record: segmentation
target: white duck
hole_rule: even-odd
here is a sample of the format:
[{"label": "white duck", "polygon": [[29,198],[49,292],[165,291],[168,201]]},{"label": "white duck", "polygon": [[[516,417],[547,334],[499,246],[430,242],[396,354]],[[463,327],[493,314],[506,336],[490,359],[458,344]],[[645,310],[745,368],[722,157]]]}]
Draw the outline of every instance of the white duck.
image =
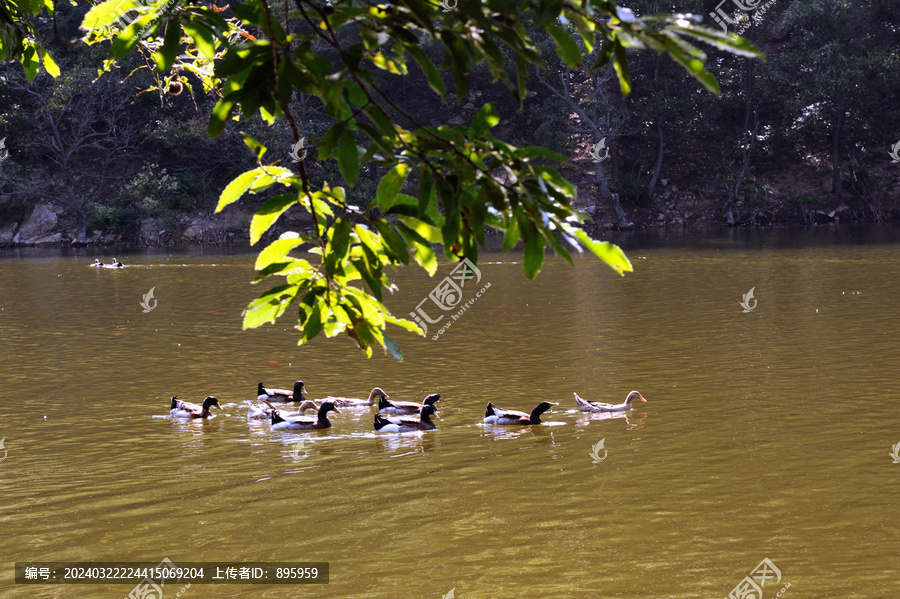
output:
[{"label": "white duck", "polygon": [[585,400],[579,397],[577,393],[573,393],[574,395],[577,407],[580,411],[587,412],[614,412],[632,410],[632,401],[639,400],[643,402],[648,401],[637,391],[631,391],[627,396],[625,402],[620,404],[612,404],[600,402],[594,402]]}]

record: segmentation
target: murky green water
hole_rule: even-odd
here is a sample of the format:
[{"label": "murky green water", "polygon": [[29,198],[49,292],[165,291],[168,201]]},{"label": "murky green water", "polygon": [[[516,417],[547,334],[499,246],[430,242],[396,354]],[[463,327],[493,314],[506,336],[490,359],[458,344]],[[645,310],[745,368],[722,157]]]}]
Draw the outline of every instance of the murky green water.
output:
[{"label": "murky green water", "polygon": [[[722,598],[766,556],[781,570],[782,580],[765,586],[766,599],[790,583],[782,597],[894,598],[900,595],[900,466],[888,455],[900,439],[897,299],[900,294],[900,236],[896,230],[860,232],[841,229],[815,232],[709,233],[653,242],[633,237],[624,240],[636,272],[621,279],[595,259],[580,257],[574,269],[552,258],[536,281],[525,281],[518,255],[484,254],[479,265],[489,288],[437,341],[396,333],[407,355],[402,364],[380,354],[368,361],[341,338],[297,348],[291,322],[254,331],[240,330],[240,311],[260,289],[250,285],[253,254],[118,255],[134,267],[112,272],[87,268],[94,257],[0,253],[0,432],[8,456],[0,463],[0,592],[5,597],[125,597],[131,585],[16,586],[12,582],[15,561],[329,561],[331,583],[326,586],[191,586],[182,598],[237,597],[436,598],[455,588],[455,598]],[[438,430],[421,435],[375,436],[370,412],[345,410],[327,432],[274,434],[265,423],[247,423],[244,401],[253,398],[257,381],[285,387],[298,377],[305,381],[313,397],[362,394],[379,384],[394,398],[412,400],[440,391]],[[485,403],[527,410],[544,399],[562,403],[534,430],[480,425]],[[400,289],[387,303],[399,314],[409,313],[438,282],[412,267],[393,276]],[[210,422],[173,422],[167,415],[170,395],[193,401],[215,394],[226,410]],[[650,400],[616,419],[574,412],[573,390],[588,399],[618,402],[633,388]],[[146,314],[138,303],[153,286],[158,305]],[[752,286],[758,306],[745,314],[739,303]],[[309,456],[297,463],[290,451],[302,437]],[[595,464],[589,453],[603,439],[606,458]]]}]

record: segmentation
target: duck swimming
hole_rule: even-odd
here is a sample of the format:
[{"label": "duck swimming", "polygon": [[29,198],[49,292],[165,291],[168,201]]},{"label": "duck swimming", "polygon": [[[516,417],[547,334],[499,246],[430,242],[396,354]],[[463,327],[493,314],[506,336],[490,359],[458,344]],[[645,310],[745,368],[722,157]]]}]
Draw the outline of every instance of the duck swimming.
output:
[{"label": "duck swimming", "polygon": [[89,265],[91,267],[104,267],[105,265],[100,260],[95,258],[95,259],[94,263]]},{"label": "duck swimming", "polygon": [[267,389],[262,382],[258,383],[258,399],[279,402],[289,402],[293,401],[300,402],[308,400],[304,394],[304,384],[302,380],[297,380],[294,384],[293,391],[282,389]]},{"label": "duck swimming", "polygon": [[[122,263],[118,262],[116,258],[113,258],[113,260],[112,264],[106,264],[100,263],[99,265],[104,268],[123,268],[126,266]],[[99,262],[99,260],[96,261]]]},{"label": "duck swimming", "polygon": [[[263,406],[254,405],[249,401],[247,401],[248,407],[248,419],[270,419],[272,410],[276,409],[272,404],[265,400],[260,400],[267,405]],[[292,418],[300,416],[304,416],[307,410],[311,410],[318,411],[319,407],[315,402],[308,400],[301,403],[297,411],[288,413],[282,413],[281,418]]]},{"label": "duck swimming", "polygon": [[512,410],[505,410],[496,408],[491,401],[487,404],[485,413],[484,422],[489,424],[504,425],[527,425],[542,424],[541,415],[552,407],[560,404],[543,401],[537,405],[530,414],[524,412]]},{"label": "duck swimming", "polygon": [[216,397],[212,396],[207,396],[201,405],[180,401],[173,395],[171,401],[171,406],[170,413],[173,417],[186,418],[208,418],[212,416],[210,408],[214,406],[221,410]]},{"label": "duck swimming", "polygon": [[321,404],[316,417],[295,417],[288,419],[282,418],[277,409],[272,409],[271,416],[272,430],[297,430],[326,429],[331,427],[331,423],[326,415],[330,411],[341,413],[336,408],[333,403],[325,401]]},{"label": "duck swimming", "polygon": [[421,411],[419,417],[401,417],[387,418],[377,413],[374,416],[374,425],[375,431],[384,433],[411,432],[430,430],[435,429],[435,424],[430,420],[430,416],[436,412],[433,404],[426,404],[421,407]]},{"label": "duck swimming", "polygon": [[334,397],[330,396],[322,399],[321,401],[330,401],[338,407],[345,408],[360,408],[378,405],[381,398],[385,399],[390,397],[379,387],[374,387],[371,391],[367,400],[342,397]]},{"label": "duck swimming", "polygon": [[426,396],[420,405],[414,402],[392,401],[387,400],[386,397],[380,397],[378,405],[378,412],[388,414],[417,414],[421,412],[421,408],[426,405],[432,405],[441,399],[440,394],[435,393]]},{"label": "duck swimming", "polygon": [[626,411],[632,409],[632,402],[636,400],[643,402],[648,401],[637,391],[631,391],[627,396],[625,402],[621,404],[612,404],[600,402],[593,402],[585,400],[579,397],[577,393],[573,393],[575,398],[576,405],[578,409],[584,412],[609,412]]}]

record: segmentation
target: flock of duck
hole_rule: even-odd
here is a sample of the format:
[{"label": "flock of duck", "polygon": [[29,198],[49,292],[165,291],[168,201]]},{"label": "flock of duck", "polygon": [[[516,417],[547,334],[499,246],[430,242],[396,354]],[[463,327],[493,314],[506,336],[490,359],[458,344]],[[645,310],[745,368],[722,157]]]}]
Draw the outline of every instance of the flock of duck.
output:
[{"label": "flock of duck", "polygon": [[[374,431],[382,433],[414,432],[436,429],[431,417],[436,413],[435,405],[442,397],[436,393],[427,395],[421,403],[402,401],[391,401],[386,393],[379,387],[373,388],[367,399],[328,396],[321,399],[319,405],[305,397],[303,380],[296,380],[293,390],[266,388],[261,381],[258,385],[256,406],[248,400],[248,419],[270,419],[272,430],[303,430],[326,429],[332,426],[328,416],[329,412],[341,413],[337,408],[352,409],[377,407],[378,411],[374,416]],[[483,421],[488,424],[529,426],[542,424],[541,415],[559,403],[542,401],[530,413],[498,408],[491,401],[487,404]],[[172,417],[205,419],[211,417],[211,407],[221,408],[216,397],[208,395],[201,405],[182,401],[172,395],[170,413]],[[616,404],[588,401],[574,394],[577,409],[583,412],[619,412],[631,410],[633,401],[648,401],[637,391],[631,391],[622,404]],[[275,406],[274,403],[300,403],[296,410],[290,411]],[[314,409],[316,416],[307,416],[305,412]]]}]

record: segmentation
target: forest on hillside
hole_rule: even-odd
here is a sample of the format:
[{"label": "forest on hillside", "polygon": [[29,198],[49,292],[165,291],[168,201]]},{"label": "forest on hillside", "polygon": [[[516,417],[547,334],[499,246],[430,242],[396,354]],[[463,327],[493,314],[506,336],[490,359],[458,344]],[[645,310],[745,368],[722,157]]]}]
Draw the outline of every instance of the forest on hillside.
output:
[{"label": "forest on hillside", "polygon": [[[763,61],[706,48],[706,67],[719,82],[720,94],[713,94],[669,57],[650,50],[628,50],[633,90],[625,97],[611,63],[588,75],[586,67],[571,69],[553,53],[554,41],[544,30],[532,32],[548,69],[528,69],[528,95],[521,109],[513,94],[482,64],[474,68],[467,97],[460,101],[450,92],[442,99],[431,88],[424,72],[410,67],[407,77],[380,70],[374,76],[413,122],[424,126],[467,125],[483,105],[491,103],[501,119],[493,135],[514,146],[541,145],[569,159],[560,171],[577,189],[574,206],[592,217],[592,227],[757,225],[846,221],[892,221],[900,218],[900,158],[892,160],[900,147],[900,6],[894,1],[770,0],[743,14],[729,3],[729,32],[738,30],[766,55]],[[207,130],[217,94],[186,70],[162,80],[139,53],[129,54],[103,73],[108,45],[80,43],[80,27],[89,3],[58,3],[54,19],[35,17],[35,25],[61,70],[56,79],[42,70],[31,82],[19,62],[7,61],[0,70],[0,244],[67,243],[79,237],[94,242],[163,245],[186,242],[246,243],[251,215],[272,193],[213,216],[219,194],[233,178],[256,165],[257,156],[246,146],[242,132],[249,133],[289,167],[294,138],[283,119],[267,125],[259,116],[229,123],[222,134],[212,139]],[[296,91],[289,102],[307,141],[305,164],[313,181],[344,184],[336,159],[318,160],[318,143],[335,122],[318,98]],[[716,26],[714,2],[634,0],[626,4],[635,14],[690,13],[703,15],[705,25]],[[368,164],[348,193],[348,203],[367,206],[386,170]],[[306,213],[289,213],[269,235],[306,224]],[[436,65],[442,62],[443,45],[423,40],[422,49]],[[336,65],[343,59],[324,47],[318,50]],[[448,72],[440,73],[448,90],[455,84]],[[285,5],[277,0],[270,3],[276,15]],[[504,53],[511,74],[515,69],[511,54]],[[219,2],[223,15],[232,9]],[[290,23],[302,32],[304,23]]]}]

